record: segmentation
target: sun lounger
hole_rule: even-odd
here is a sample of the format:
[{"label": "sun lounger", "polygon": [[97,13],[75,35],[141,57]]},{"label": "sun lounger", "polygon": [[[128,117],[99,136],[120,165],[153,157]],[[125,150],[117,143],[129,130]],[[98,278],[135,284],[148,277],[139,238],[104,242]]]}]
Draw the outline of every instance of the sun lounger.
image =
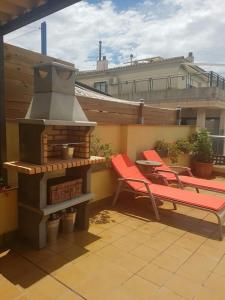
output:
[{"label": "sun lounger", "polygon": [[[217,192],[221,193],[225,193],[225,184],[223,183],[218,182],[205,179],[195,178],[191,172],[190,168],[187,167],[175,166],[170,167],[163,162],[158,153],[154,150],[149,150],[142,152],[143,159],[156,161],[162,163],[161,167],[156,167],[153,171],[163,176],[164,180],[165,180],[169,183],[173,182],[177,183],[180,188],[184,188],[186,186],[190,186],[196,188],[196,190],[201,189]],[[183,175],[179,175],[175,170],[174,172],[173,168],[180,170],[185,173],[189,176]]]},{"label": "sun lounger", "polygon": [[160,220],[158,209],[156,204],[155,199],[156,198],[173,203],[175,209],[175,205],[178,204],[195,208],[210,212],[216,215],[218,221],[218,225],[219,237],[222,241],[223,237],[222,226],[224,222],[225,212],[225,198],[218,197],[210,195],[201,194],[172,187],[162,185],[154,184],[142,174],[136,165],[130,160],[126,154],[119,154],[112,157],[112,165],[115,170],[119,176],[117,190],[113,201],[113,205],[115,205],[117,201],[119,195],[121,191],[125,190],[133,193],[137,196],[147,197],[152,204],[157,221]]}]

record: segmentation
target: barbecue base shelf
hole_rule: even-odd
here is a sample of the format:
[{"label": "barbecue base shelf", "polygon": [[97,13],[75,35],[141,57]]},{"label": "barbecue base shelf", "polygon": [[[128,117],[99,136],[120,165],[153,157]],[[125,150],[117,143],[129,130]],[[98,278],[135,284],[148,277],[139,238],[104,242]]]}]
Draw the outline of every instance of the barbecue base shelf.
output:
[{"label": "barbecue base shelf", "polygon": [[[19,190],[18,188],[19,211],[19,234],[31,243],[35,248],[40,249],[47,245],[47,222],[50,215],[70,207],[75,206],[77,210],[75,229],[87,230],[89,226],[88,207],[88,203],[94,198],[90,191],[90,185],[91,165],[85,165],[83,166],[70,168],[63,170],[66,172],[62,175],[57,172],[40,173],[31,175],[22,173],[18,173]],[[82,194],[69,200],[53,204],[48,204],[48,182],[54,178],[61,178],[62,176],[64,181],[66,177],[68,180],[81,178],[83,183],[82,188]]]}]

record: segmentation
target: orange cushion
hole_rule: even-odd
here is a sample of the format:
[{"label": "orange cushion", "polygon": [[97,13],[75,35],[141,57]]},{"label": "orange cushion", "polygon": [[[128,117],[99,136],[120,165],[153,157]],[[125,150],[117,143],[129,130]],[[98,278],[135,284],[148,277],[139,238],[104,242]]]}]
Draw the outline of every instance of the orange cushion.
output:
[{"label": "orange cushion", "polygon": [[[133,162],[132,163],[126,154],[115,155],[112,159],[112,165],[119,175],[123,178],[131,178],[144,180],[148,182],[150,188],[153,195],[164,200],[175,201],[182,204],[187,204],[216,211],[218,211],[225,207],[225,199],[219,197],[191,192],[176,188],[154,184],[147,179],[146,179]],[[135,190],[140,192],[147,193],[146,187],[141,183],[132,182],[128,182],[129,186]]]},{"label": "orange cushion", "polygon": [[199,188],[211,190],[220,192],[224,192],[225,194],[225,183],[218,182],[210,180],[197,178],[189,176],[181,176],[180,174],[179,178],[183,184],[184,183],[186,185],[194,186]]},{"label": "orange cushion", "polygon": [[[154,196],[162,199],[171,201],[174,200],[178,203],[191,205],[216,211],[218,211],[225,207],[225,199],[223,198],[217,197],[213,195],[199,194],[195,192],[188,191],[176,188],[154,184],[151,184],[151,188],[150,186],[151,191]],[[139,190],[139,191],[146,192],[146,188],[142,186]]]}]

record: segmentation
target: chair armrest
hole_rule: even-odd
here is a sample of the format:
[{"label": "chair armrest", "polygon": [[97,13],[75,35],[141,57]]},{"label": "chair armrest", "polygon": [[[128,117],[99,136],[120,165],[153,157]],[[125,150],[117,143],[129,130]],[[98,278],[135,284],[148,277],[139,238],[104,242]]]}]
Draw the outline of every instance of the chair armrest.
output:
[{"label": "chair armrest", "polygon": [[176,165],[177,166],[172,165],[168,166],[173,169],[179,169],[187,172],[189,176],[192,176],[193,178],[193,175],[190,168],[188,167]]},{"label": "chair armrest", "polygon": [[180,180],[177,172],[176,171],[168,170],[157,170],[158,173],[169,173],[174,175],[176,179],[176,181],[180,183]]},{"label": "chair armrest", "polygon": [[168,185],[169,185],[169,184],[165,177],[162,175],[158,173],[157,174],[157,170],[155,173],[144,173],[144,174],[147,178],[161,180],[163,184]]},{"label": "chair armrest", "polygon": [[149,193],[152,198],[153,198],[153,196],[150,189],[149,184],[149,182],[145,180],[140,179],[128,178],[118,178],[118,181],[124,182],[128,181],[135,182],[143,183],[146,188],[147,192]]},{"label": "chair armrest", "polygon": [[118,181],[124,181],[139,182],[144,184],[148,184],[149,182],[144,180],[131,178],[118,178]]}]

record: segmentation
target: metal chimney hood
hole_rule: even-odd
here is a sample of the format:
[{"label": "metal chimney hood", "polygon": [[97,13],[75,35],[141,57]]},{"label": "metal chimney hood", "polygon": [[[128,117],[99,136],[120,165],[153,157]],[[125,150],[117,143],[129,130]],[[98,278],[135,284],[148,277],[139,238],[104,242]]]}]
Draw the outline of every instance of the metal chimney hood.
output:
[{"label": "metal chimney hood", "polygon": [[50,125],[88,126],[96,126],[96,122],[89,122],[78,101],[75,95],[75,69],[72,67],[54,62],[44,64],[39,64],[34,67],[34,95],[26,115],[25,119],[19,119],[20,123],[26,123]]}]

